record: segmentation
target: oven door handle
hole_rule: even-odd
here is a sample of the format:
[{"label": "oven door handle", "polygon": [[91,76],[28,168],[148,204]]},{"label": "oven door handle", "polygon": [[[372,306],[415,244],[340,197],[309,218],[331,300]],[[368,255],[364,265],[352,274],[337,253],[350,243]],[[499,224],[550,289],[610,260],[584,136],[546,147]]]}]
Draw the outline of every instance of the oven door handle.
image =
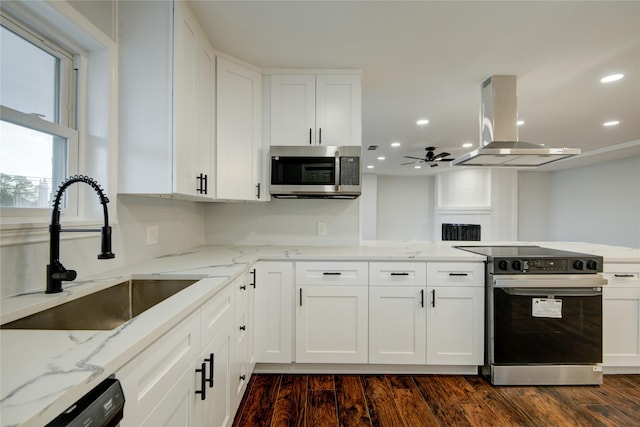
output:
[{"label": "oven door handle", "polygon": [[600,287],[605,285],[609,282],[599,274],[593,274],[591,275],[538,275],[534,276],[522,275],[509,275],[493,276],[493,286],[497,288],[591,288]]},{"label": "oven door handle", "polygon": [[578,297],[601,296],[602,292],[601,288],[502,288],[502,291],[511,296],[541,297],[546,298],[551,297]]}]

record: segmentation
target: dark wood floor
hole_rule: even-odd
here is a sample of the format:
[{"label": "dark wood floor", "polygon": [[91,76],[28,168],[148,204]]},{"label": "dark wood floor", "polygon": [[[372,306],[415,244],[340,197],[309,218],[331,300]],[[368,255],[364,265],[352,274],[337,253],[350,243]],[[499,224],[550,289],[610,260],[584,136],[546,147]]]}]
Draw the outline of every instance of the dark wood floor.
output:
[{"label": "dark wood floor", "polygon": [[252,378],[232,426],[299,426],[312,427],[339,426],[593,426],[640,426],[640,375],[606,375],[603,386],[512,387],[494,387],[480,376],[411,375],[272,375],[256,374]]}]

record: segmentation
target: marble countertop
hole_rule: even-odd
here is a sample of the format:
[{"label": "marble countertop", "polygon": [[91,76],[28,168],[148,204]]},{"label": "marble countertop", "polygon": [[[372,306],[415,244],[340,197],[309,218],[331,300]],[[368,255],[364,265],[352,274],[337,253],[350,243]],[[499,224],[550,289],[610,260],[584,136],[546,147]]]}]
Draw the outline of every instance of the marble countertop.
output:
[{"label": "marble countertop", "polygon": [[[374,261],[483,261],[485,257],[451,247],[461,242],[371,242],[356,246],[321,247],[245,246],[204,246],[156,258],[102,274],[63,284],[64,292],[53,295],[36,292],[4,298],[1,302],[0,320],[3,324],[134,278],[192,278],[200,281],[113,330],[107,331],[0,330],[0,420],[2,426],[18,425],[35,426],[47,423],[107,377],[115,372],[136,355],[223,288],[250,265],[259,260],[351,260]],[[640,262],[640,250],[582,243],[529,243],[561,249],[598,254],[605,257],[605,262]],[[482,242],[482,244],[512,244],[507,242],[492,243]]]}]

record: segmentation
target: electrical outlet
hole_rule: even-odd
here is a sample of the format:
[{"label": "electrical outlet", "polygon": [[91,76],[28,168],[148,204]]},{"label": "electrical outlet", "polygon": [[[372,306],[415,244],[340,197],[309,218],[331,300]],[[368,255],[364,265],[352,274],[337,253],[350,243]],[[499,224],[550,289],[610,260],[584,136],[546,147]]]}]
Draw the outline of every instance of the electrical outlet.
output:
[{"label": "electrical outlet", "polygon": [[146,226],[146,245],[155,245],[159,243],[159,227],[156,225]]},{"label": "electrical outlet", "polygon": [[318,222],[317,225],[317,233],[320,237],[321,236],[327,235],[327,223],[325,222]]}]

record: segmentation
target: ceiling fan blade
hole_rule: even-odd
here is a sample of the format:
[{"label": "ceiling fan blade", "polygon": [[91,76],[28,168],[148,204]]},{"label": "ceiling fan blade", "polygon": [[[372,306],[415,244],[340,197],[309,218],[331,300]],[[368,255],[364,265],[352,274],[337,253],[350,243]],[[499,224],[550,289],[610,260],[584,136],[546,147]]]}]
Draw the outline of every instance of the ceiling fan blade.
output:
[{"label": "ceiling fan blade", "polygon": [[409,162],[407,163],[403,163],[400,165],[406,165],[418,163],[420,162]]},{"label": "ceiling fan blade", "polygon": [[438,161],[445,162],[449,162],[455,160],[453,159],[441,159]]},{"label": "ceiling fan blade", "polygon": [[433,158],[434,162],[436,160],[441,160],[441,159],[450,155],[450,153],[444,152],[443,152],[434,156]]},{"label": "ceiling fan blade", "polygon": [[402,157],[413,159],[415,159],[423,161],[425,160],[422,158],[410,156],[404,156]]}]

